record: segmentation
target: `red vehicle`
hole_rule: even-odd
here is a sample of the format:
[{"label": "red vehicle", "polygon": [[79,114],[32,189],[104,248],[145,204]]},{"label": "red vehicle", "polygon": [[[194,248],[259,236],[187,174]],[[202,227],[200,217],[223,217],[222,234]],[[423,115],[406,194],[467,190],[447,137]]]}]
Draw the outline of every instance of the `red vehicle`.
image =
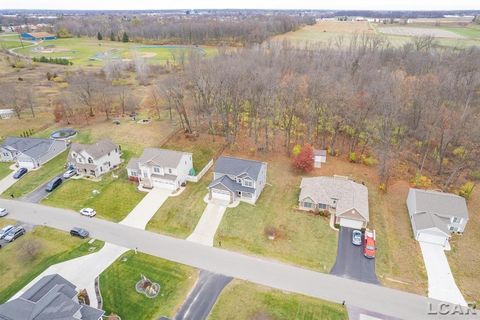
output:
[{"label": "red vehicle", "polygon": [[376,237],[375,230],[371,231],[367,229],[365,232],[364,239],[364,256],[371,259],[375,258],[376,250]]}]

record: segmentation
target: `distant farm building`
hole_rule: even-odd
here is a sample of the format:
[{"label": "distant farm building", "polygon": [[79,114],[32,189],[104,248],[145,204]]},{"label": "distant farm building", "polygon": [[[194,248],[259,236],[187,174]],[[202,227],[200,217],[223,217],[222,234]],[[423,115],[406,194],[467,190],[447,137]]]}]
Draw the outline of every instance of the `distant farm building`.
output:
[{"label": "distant farm building", "polygon": [[21,34],[21,38],[24,40],[36,41],[47,40],[55,40],[56,38],[56,36],[46,32],[32,32],[30,33],[23,33]]}]

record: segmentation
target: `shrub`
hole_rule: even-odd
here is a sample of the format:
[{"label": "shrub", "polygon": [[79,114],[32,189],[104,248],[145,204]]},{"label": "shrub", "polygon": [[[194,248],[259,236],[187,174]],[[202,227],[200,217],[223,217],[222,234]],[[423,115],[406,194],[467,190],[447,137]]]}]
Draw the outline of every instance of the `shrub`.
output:
[{"label": "shrub", "polygon": [[468,200],[471,198],[475,185],[474,183],[469,181],[462,185],[457,194],[463,197],[467,200]]},{"label": "shrub", "polygon": [[299,155],[301,151],[302,148],[301,145],[297,144],[293,147],[292,151],[292,155],[295,157]]},{"label": "shrub", "polygon": [[73,65],[73,63],[67,59],[63,58],[54,58],[50,57],[48,58],[44,56],[39,57],[41,58],[34,57],[32,60],[35,62],[46,63],[64,65]]},{"label": "shrub", "polygon": [[416,174],[410,181],[412,185],[416,187],[420,187],[424,188],[429,187],[433,184],[432,183],[431,179],[426,176],[419,174],[421,173],[416,173]]},{"label": "shrub", "polygon": [[357,159],[356,154],[355,152],[349,152],[348,160],[353,163],[356,163]]},{"label": "shrub", "polygon": [[311,145],[305,144],[307,145],[304,145],[300,153],[294,158],[293,163],[294,168],[301,171],[305,172],[309,172],[313,170],[314,166],[314,162],[313,155],[314,157],[313,148]]},{"label": "shrub", "polygon": [[42,247],[41,243],[37,240],[33,239],[27,239],[21,243],[19,247],[17,252],[17,256],[20,260],[22,262],[26,263],[30,263],[37,257],[40,252]]},{"label": "shrub", "polygon": [[473,170],[469,172],[468,176],[472,179],[478,181],[480,180],[480,170]]},{"label": "shrub", "polygon": [[361,157],[361,162],[366,165],[369,166],[373,166],[377,164],[378,162],[378,160],[377,160],[371,156],[367,156],[363,155]]}]

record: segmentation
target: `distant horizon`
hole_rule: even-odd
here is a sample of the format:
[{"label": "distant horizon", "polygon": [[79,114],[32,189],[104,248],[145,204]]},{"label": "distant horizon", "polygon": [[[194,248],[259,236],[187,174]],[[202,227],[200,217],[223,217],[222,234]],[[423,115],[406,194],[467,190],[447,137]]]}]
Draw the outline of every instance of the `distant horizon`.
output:
[{"label": "distant horizon", "polygon": [[178,0],[173,3],[169,2],[162,3],[161,8],[156,0],[138,0],[134,1],[118,0],[101,0],[65,1],[60,3],[49,0],[17,0],[2,4],[1,10],[39,10],[76,11],[159,11],[182,10],[316,10],[339,11],[471,11],[480,10],[480,2],[476,0],[458,0],[454,1],[448,0],[326,0],[322,1],[302,0],[266,0],[262,1],[250,0],[237,1],[227,0],[222,1],[214,0]]},{"label": "distant horizon", "polygon": [[286,9],[270,8],[179,8],[157,9],[81,9],[57,9],[51,8],[47,9],[37,8],[0,8],[0,11],[55,11],[68,12],[81,11],[104,12],[119,12],[123,11],[127,12],[132,11],[184,11],[188,10],[197,11],[204,11],[208,10],[223,11],[225,10],[240,11],[244,10],[249,11],[332,11],[339,12],[346,11],[369,12],[479,12],[480,8],[478,9],[406,9],[398,9],[394,10],[386,9],[323,9],[297,8]]}]

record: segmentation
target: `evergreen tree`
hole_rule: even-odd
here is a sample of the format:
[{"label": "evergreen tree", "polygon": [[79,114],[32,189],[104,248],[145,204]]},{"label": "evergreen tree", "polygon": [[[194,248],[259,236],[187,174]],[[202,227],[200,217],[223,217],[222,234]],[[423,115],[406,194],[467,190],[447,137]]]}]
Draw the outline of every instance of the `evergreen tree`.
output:
[{"label": "evergreen tree", "polygon": [[116,39],[115,40],[115,35],[113,31],[112,31],[110,35],[110,39],[111,41],[115,41]]},{"label": "evergreen tree", "polygon": [[97,38],[98,40],[102,40],[103,38],[101,33],[99,31],[97,34]]},{"label": "evergreen tree", "polygon": [[122,38],[122,42],[126,43],[129,42],[129,38],[126,32],[124,32]]}]

